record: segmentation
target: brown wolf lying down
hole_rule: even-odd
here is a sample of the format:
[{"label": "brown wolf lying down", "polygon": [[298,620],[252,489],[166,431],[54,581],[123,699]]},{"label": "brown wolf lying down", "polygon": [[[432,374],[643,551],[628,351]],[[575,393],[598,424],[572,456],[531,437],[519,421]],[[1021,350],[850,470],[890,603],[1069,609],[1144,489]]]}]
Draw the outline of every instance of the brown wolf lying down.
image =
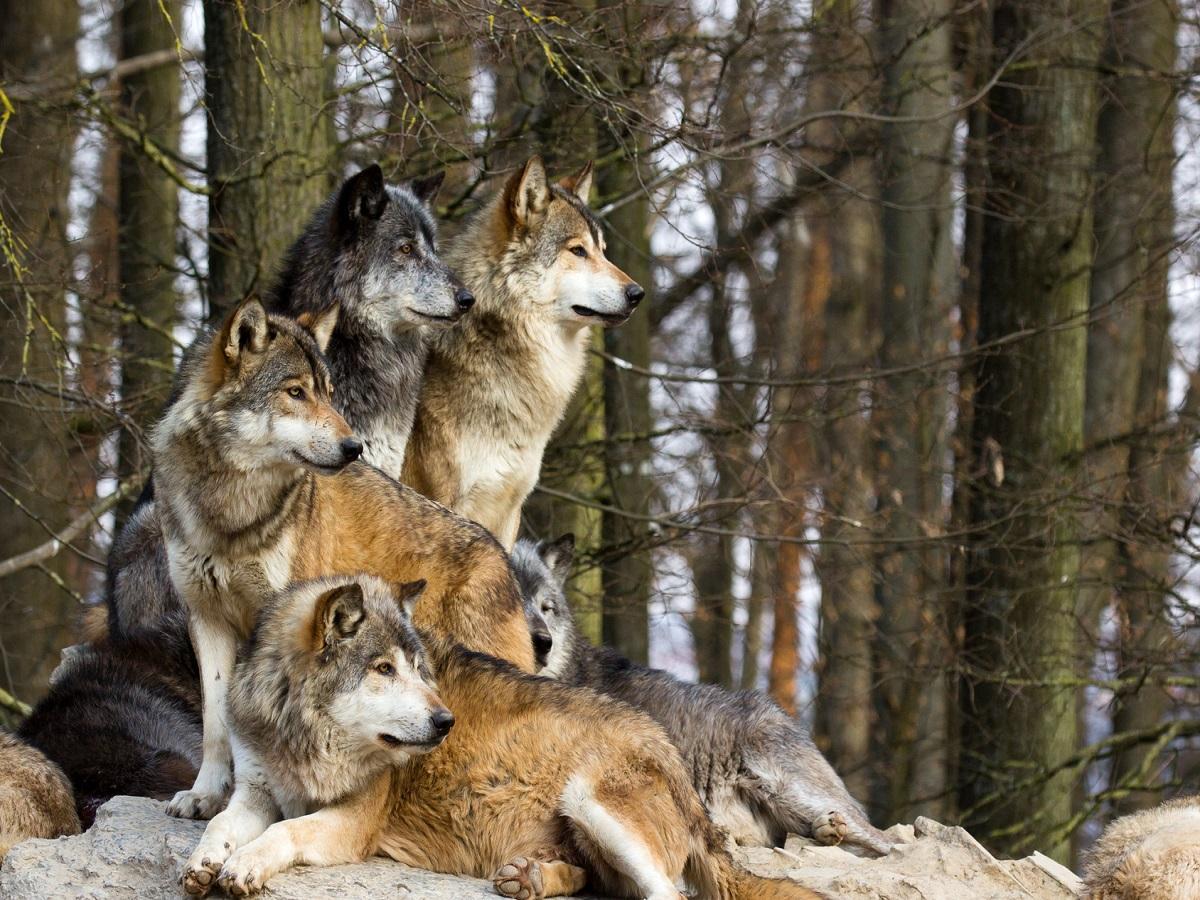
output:
[{"label": "brown wolf lying down", "polygon": [[81,829],[70,785],[61,769],[37,750],[7,732],[0,730],[0,862],[12,846],[29,838],[51,838],[79,833]]},{"label": "brown wolf lying down", "polygon": [[587,690],[525,675],[509,664],[414,630],[404,606],[414,603],[423,584],[394,587],[375,577],[326,578],[293,586],[264,609],[251,640],[239,659],[228,696],[237,781],[229,807],[210,823],[181,878],[188,893],[204,894],[216,883],[238,897],[261,889],[275,873],[294,865],[334,865],[378,854],[435,871],[492,878],[499,893],[522,900],[575,893],[587,886],[611,896],[680,900],[675,883],[681,876],[705,898],[818,898],[796,883],[758,878],[734,866],[721,834],[708,820],[677,752],[657,725],[630,707]]},{"label": "brown wolf lying down", "polygon": [[1157,807],[1123,817],[1111,823],[1087,855],[1084,868],[1084,900],[1193,900],[1200,897],[1200,797],[1195,796],[1166,802]]}]

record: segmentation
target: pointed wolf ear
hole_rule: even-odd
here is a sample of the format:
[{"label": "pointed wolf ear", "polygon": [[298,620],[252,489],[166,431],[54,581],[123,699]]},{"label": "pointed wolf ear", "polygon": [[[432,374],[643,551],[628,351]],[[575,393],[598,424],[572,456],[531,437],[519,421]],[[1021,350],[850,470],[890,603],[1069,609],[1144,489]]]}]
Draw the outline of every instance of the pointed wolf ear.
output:
[{"label": "pointed wolf ear", "polygon": [[575,175],[560,179],[559,186],[576,196],[582,203],[587,204],[590,196],[593,178],[594,163],[590,161]]},{"label": "pointed wolf ear", "polygon": [[222,330],[220,346],[226,363],[231,366],[237,366],[244,355],[258,355],[265,351],[270,341],[270,329],[266,311],[259,298],[251,297],[240,304],[228,318]]},{"label": "pointed wolf ear", "polygon": [[549,569],[560,586],[564,585],[570,573],[575,551],[575,537],[573,533],[566,533],[553,541],[541,544],[538,551],[539,556]]},{"label": "pointed wolf ear", "polygon": [[427,583],[424,579],[404,583],[393,583],[392,588],[393,596],[401,606],[406,615],[411,619],[415,605],[425,590]]},{"label": "pointed wolf ear", "polygon": [[321,313],[303,312],[297,316],[297,323],[312,334],[321,352],[325,352],[337,323],[341,304],[335,303]]},{"label": "pointed wolf ear", "polygon": [[508,181],[505,192],[508,209],[515,223],[520,226],[527,226],[533,218],[544,212],[550,201],[550,192],[543,162],[540,156],[535,155],[528,160],[520,173],[514,174]]},{"label": "pointed wolf ear", "polygon": [[363,605],[364,597],[361,587],[357,582],[331,589],[318,599],[314,619],[314,644],[317,649],[329,648],[340,642],[353,637],[357,632],[365,617]]},{"label": "pointed wolf ear", "polygon": [[380,219],[389,201],[382,172],[378,164],[372,164],[347,180],[338,194],[336,223],[341,233],[352,233],[362,220],[376,220]]},{"label": "pointed wolf ear", "polygon": [[414,179],[410,184],[410,188],[418,200],[427,207],[431,206],[439,191],[444,181],[446,173],[442,170],[424,178]]}]

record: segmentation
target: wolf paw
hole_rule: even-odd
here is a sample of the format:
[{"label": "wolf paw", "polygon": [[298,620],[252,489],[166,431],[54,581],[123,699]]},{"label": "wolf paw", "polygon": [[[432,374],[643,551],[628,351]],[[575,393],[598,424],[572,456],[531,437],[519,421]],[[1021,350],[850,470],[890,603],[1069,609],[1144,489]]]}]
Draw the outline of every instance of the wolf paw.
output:
[{"label": "wolf paw", "polygon": [[499,894],[518,900],[540,900],[544,897],[543,880],[540,862],[524,857],[516,857],[498,869],[492,880],[495,888]]},{"label": "wolf paw", "polygon": [[167,806],[167,813],[172,816],[180,818],[199,819],[211,819],[225,807],[227,792],[211,793],[192,790],[185,790],[177,793]]},{"label": "wolf paw", "polygon": [[261,891],[265,885],[268,875],[261,867],[251,862],[247,864],[239,863],[235,854],[225,865],[221,870],[218,879],[219,886],[230,895],[234,897],[244,897]]},{"label": "wolf paw", "polygon": [[198,861],[194,860],[189,861],[180,879],[180,883],[187,894],[194,896],[204,896],[212,889],[221,869],[222,863],[207,856]]},{"label": "wolf paw", "polygon": [[822,845],[832,846],[840,844],[848,833],[848,825],[843,816],[838,811],[830,811],[817,817],[812,824],[812,833],[815,840]]}]

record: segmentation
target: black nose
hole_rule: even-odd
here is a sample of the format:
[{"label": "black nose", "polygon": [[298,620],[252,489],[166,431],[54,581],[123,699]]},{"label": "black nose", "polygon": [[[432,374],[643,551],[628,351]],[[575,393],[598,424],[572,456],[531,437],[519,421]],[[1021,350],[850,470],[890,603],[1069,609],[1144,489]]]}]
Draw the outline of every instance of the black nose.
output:
[{"label": "black nose", "polygon": [[626,286],[624,291],[626,299],[631,307],[636,307],[645,296],[645,292],[643,288],[636,283],[631,283]]},{"label": "black nose", "polygon": [[456,303],[459,309],[464,312],[472,308],[475,302],[475,297],[466,287],[461,287],[456,290],[454,297]]},{"label": "black nose", "polygon": [[532,641],[538,663],[544,665],[553,646],[553,641],[552,637],[548,632],[540,631],[534,631],[532,634]]},{"label": "black nose", "polygon": [[342,440],[340,446],[344,459],[348,462],[352,462],[360,457],[364,448],[362,442],[354,437],[347,437]]},{"label": "black nose", "polygon": [[448,709],[440,708],[433,713],[431,717],[431,721],[435,731],[438,735],[443,737],[449,733],[455,722],[455,717]]}]

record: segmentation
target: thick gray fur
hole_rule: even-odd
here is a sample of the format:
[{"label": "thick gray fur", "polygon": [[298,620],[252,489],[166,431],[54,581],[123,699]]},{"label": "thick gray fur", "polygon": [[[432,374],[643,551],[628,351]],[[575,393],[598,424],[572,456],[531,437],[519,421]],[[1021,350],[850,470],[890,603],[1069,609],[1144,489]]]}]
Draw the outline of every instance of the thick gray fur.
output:
[{"label": "thick gray fur", "polygon": [[781,846],[788,832],[812,836],[815,822],[845,822],[845,841],[884,855],[894,842],[871,824],[864,811],[811,740],[805,729],[761,691],[728,691],[718,686],[685,682],[664,671],[633,663],[612,649],[594,646],[580,633],[562,588],[570,572],[574,543],[570,535],[549,544],[520,539],[512,552],[512,564],[524,596],[544,617],[554,642],[542,675],[600,691],[641,709],[660,723],[682,754],[695,786],[714,821],[742,844]]}]

